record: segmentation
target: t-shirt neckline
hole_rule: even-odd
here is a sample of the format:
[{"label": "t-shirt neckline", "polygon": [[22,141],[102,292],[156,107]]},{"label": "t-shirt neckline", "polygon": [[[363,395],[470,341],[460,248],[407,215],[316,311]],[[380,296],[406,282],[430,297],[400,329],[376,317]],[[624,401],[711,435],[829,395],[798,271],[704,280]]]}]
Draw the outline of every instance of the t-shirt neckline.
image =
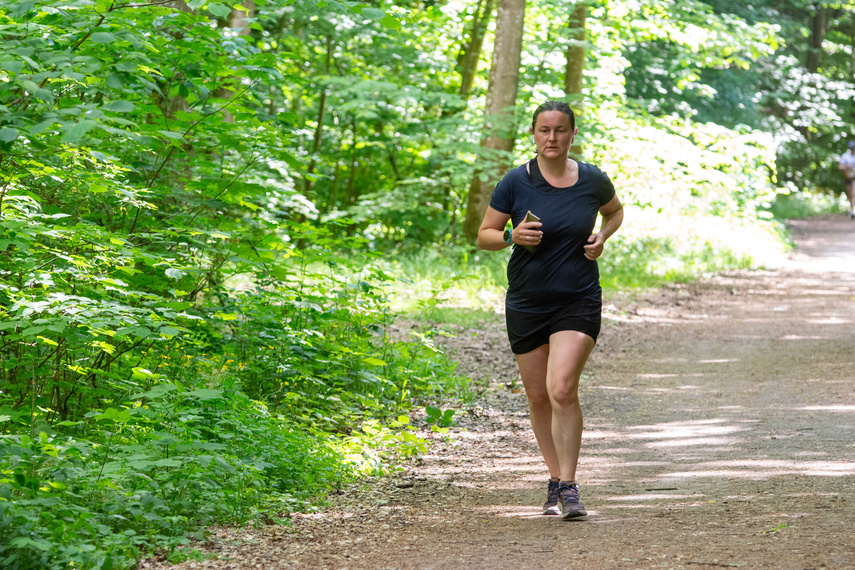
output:
[{"label": "t-shirt neckline", "polygon": [[564,187],[557,187],[550,184],[543,175],[539,167],[536,157],[529,161],[529,168],[527,174],[530,182],[535,189],[542,192],[553,193],[565,191],[569,190],[578,185],[581,179],[581,163],[575,160],[579,173],[576,182],[570,186]]}]

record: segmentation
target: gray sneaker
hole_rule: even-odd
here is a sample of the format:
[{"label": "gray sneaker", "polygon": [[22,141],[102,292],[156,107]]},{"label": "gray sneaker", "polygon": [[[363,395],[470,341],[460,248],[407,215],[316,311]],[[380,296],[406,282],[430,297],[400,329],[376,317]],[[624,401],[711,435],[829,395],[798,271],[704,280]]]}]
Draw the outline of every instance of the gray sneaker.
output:
[{"label": "gray sneaker", "polygon": [[580,499],[578,484],[574,481],[572,482],[561,482],[558,492],[558,499],[561,505],[561,516],[562,520],[569,520],[574,518],[586,516],[587,513]]},{"label": "gray sneaker", "polygon": [[559,494],[558,494],[560,483],[559,481],[553,481],[550,479],[548,483],[547,498],[543,506],[543,515],[558,515],[562,513],[558,505],[559,499]]}]

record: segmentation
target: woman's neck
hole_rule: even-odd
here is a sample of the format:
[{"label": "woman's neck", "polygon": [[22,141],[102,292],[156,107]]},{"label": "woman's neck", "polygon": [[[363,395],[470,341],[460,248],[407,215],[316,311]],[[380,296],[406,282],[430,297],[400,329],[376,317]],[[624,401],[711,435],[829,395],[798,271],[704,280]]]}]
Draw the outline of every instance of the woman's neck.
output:
[{"label": "woman's neck", "polygon": [[565,156],[560,158],[548,159],[540,155],[536,157],[540,171],[548,176],[558,178],[562,178],[571,172],[572,166],[570,159]]},{"label": "woman's neck", "polygon": [[565,157],[553,159],[547,159],[539,155],[536,158],[539,170],[546,181],[554,187],[560,188],[564,188],[572,186],[578,181],[578,165],[575,161]]}]

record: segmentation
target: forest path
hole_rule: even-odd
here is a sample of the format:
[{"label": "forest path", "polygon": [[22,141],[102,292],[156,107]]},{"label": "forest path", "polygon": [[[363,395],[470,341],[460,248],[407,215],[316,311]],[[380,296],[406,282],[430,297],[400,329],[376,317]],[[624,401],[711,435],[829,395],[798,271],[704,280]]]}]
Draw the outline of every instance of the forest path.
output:
[{"label": "forest path", "polygon": [[445,441],[436,434],[430,453],[395,477],[380,479],[330,498],[332,511],[293,517],[293,528],[221,529],[213,539],[212,550],[228,559],[183,563],[181,568],[448,568],[526,569],[531,568],[855,568],[855,223],[841,216],[793,223],[799,248],[784,267],[771,271],[733,272],[686,286],[671,287],[633,299],[614,299],[606,306],[603,335],[587,367],[581,390],[586,426],[578,475],[588,518],[569,523],[539,514],[547,477],[528,424],[526,405],[501,325],[461,333],[449,343],[465,370],[493,382],[481,409],[462,416]]}]

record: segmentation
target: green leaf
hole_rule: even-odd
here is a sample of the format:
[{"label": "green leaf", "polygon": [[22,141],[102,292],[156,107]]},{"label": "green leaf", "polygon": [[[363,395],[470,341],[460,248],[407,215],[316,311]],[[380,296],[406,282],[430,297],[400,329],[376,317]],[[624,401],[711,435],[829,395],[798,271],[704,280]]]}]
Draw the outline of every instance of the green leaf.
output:
[{"label": "green leaf", "polygon": [[23,70],[23,61],[12,60],[0,62],[0,68],[8,72],[13,73],[17,75]]},{"label": "green leaf", "polygon": [[184,272],[179,269],[175,268],[169,268],[165,270],[165,273],[169,278],[177,280],[181,278],[185,275]]},{"label": "green leaf", "polygon": [[384,366],[387,364],[385,361],[372,357],[367,357],[362,359],[364,363],[371,365],[378,366]]},{"label": "green leaf", "polygon": [[0,142],[12,142],[16,140],[18,136],[17,130],[13,128],[2,128],[0,131]]},{"label": "green leaf", "polygon": [[231,8],[223,4],[217,2],[213,2],[208,5],[208,10],[215,16],[221,18],[225,18],[231,14]]},{"label": "green leaf", "polygon": [[368,7],[364,7],[360,15],[370,19],[379,20],[385,17],[386,13],[382,10],[375,8]]},{"label": "green leaf", "polygon": [[234,473],[235,472],[235,468],[227,462],[222,458],[222,457],[218,456],[214,458],[217,464],[218,464],[225,469],[230,473]]},{"label": "green leaf", "polygon": [[116,73],[111,73],[107,78],[106,82],[108,87],[115,89],[123,89],[123,82],[121,76]]},{"label": "green leaf", "polygon": [[163,130],[156,131],[169,139],[175,140],[181,142],[186,142],[183,136],[179,133],[173,131]]},{"label": "green leaf", "polygon": [[86,119],[79,122],[71,124],[71,126],[66,125],[67,128],[62,140],[65,142],[73,144],[79,142],[90,129],[97,125],[97,121]]},{"label": "green leaf", "polygon": [[110,33],[106,32],[95,32],[90,36],[90,40],[94,43],[99,44],[103,44],[112,43],[116,41],[114,36]]},{"label": "green leaf", "polygon": [[23,16],[34,8],[34,0],[25,0],[12,7],[11,13],[19,17]]},{"label": "green leaf", "polygon": [[135,327],[132,329],[132,333],[135,337],[142,338],[146,338],[152,335],[152,331],[145,327]]},{"label": "green leaf", "polygon": [[188,0],[186,3],[189,8],[192,9],[197,9],[203,7],[207,1],[208,0]]},{"label": "green leaf", "polygon": [[22,336],[31,336],[36,335],[47,328],[43,326],[36,326],[34,327],[30,327],[26,329],[22,332]]},{"label": "green leaf", "polygon": [[401,28],[401,24],[399,20],[387,14],[380,20],[380,24],[384,27],[388,29],[396,30]]},{"label": "green leaf", "polygon": [[181,461],[174,459],[162,459],[154,462],[154,466],[165,467],[178,467],[182,465]]},{"label": "green leaf", "polygon": [[121,411],[111,407],[104,411],[103,413],[92,416],[95,419],[99,420],[103,419],[107,420],[111,420],[118,423],[124,423],[130,420],[131,415],[131,411],[126,409]]},{"label": "green leaf", "polygon": [[9,544],[17,548],[26,549],[30,547],[34,547],[45,552],[50,551],[54,549],[54,545],[44,540],[35,540],[28,537],[18,537],[11,540]]},{"label": "green leaf", "polygon": [[145,392],[131,396],[130,399],[135,400],[145,398],[154,399],[159,398],[170,392],[177,390],[179,388],[174,384],[168,383],[170,384],[160,384],[155,386],[146,392]]},{"label": "green leaf", "polygon": [[137,107],[133,102],[120,100],[121,101],[112,101],[108,103],[104,106],[104,109],[109,111],[125,113],[127,112],[131,112]]},{"label": "green leaf", "polygon": [[154,373],[146,369],[138,367],[132,368],[132,378],[137,380],[150,378],[154,376]]},{"label": "green leaf", "polygon": [[222,397],[223,390],[209,389],[198,389],[193,391],[187,392],[187,396],[195,397],[201,400],[209,400],[218,398]]}]

